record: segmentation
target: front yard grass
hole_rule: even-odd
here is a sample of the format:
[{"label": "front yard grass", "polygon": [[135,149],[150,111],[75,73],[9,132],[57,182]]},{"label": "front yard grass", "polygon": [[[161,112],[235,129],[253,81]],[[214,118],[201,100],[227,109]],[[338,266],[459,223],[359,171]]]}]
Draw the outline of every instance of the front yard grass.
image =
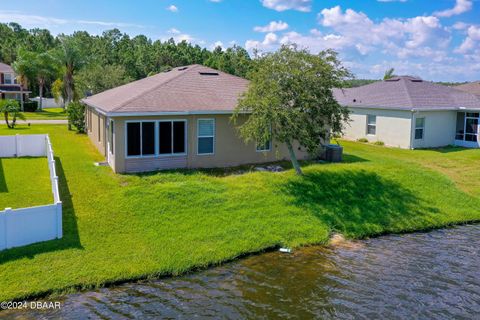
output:
[{"label": "front yard grass", "polygon": [[44,125],[31,127],[19,126],[18,130],[0,129],[0,134],[49,133],[56,155],[64,215],[64,239],[56,240],[0,252],[0,301],[29,298],[42,295],[91,288],[127,280],[180,274],[193,269],[213,265],[246,254],[277,246],[296,246],[327,243],[332,232],[339,232],[350,238],[362,238],[386,233],[414,231],[470,221],[480,221],[480,178],[480,150],[459,150],[415,151],[394,149],[352,142],[343,142],[347,160],[340,164],[304,164],[305,177],[297,177],[292,170],[279,173],[259,172],[225,175],[217,171],[175,171],[136,175],[116,175],[107,167],[95,167],[92,162],[103,160],[86,136],[67,131],[66,126]]},{"label": "front yard grass", "polygon": [[24,158],[0,158],[0,211],[7,207],[14,208],[12,209],[34,206],[52,204],[53,200],[48,165],[46,157],[38,158],[32,158],[26,157]]},{"label": "front yard grass", "polygon": [[49,108],[45,109],[41,110],[43,111],[27,112],[22,112],[22,114],[26,117],[26,121],[31,120],[65,120],[67,119],[67,115],[64,109],[62,108]]}]

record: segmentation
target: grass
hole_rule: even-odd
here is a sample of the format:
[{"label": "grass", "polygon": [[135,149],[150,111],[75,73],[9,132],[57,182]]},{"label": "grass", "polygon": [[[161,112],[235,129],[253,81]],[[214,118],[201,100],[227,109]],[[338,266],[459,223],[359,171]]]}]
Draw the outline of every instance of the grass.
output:
[{"label": "grass", "polygon": [[64,109],[62,108],[49,108],[47,109],[43,109],[42,111],[28,112],[23,112],[23,114],[26,118],[27,122],[29,121],[27,120],[65,120],[67,119],[67,115]]},{"label": "grass", "polygon": [[116,175],[107,167],[95,167],[92,162],[103,160],[86,136],[68,132],[64,126],[19,126],[18,130],[0,129],[0,134],[49,133],[57,156],[57,166],[64,209],[64,239],[8,250],[0,253],[0,300],[21,299],[96,287],[128,280],[179,274],[197,268],[213,265],[250,253],[277,246],[296,246],[326,243],[332,232],[339,232],[350,238],[361,238],[394,232],[404,232],[438,227],[480,219],[480,150],[447,149],[410,151],[353,142],[342,142],[346,153],[344,164],[304,164],[305,177],[297,177],[291,169],[282,173],[252,172],[241,174],[222,174],[220,170],[197,171],[176,171],[135,175]]},{"label": "grass", "polygon": [[47,159],[45,158],[12,158],[0,159],[0,211],[7,207],[17,208],[41,205],[45,205],[53,203],[53,199]]}]

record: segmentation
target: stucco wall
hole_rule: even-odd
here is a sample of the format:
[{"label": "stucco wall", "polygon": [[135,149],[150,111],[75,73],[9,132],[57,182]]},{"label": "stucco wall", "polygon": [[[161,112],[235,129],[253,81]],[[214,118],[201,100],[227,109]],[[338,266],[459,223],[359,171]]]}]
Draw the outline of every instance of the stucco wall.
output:
[{"label": "stucco wall", "polygon": [[[344,137],[348,139],[356,140],[361,138],[365,138],[372,142],[377,141],[381,141],[390,146],[404,148],[410,148],[410,143],[411,121],[412,114],[410,111],[394,110],[385,110],[361,108],[350,108],[351,113],[350,115],[351,121],[346,125]],[[376,135],[367,135],[367,115],[376,115]]]},{"label": "stucco wall", "polygon": [[[421,117],[425,118],[424,138],[420,140],[413,139],[413,148],[429,148],[450,145],[454,145],[456,126],[456,121],[457,111],[429,111],[427,112],[423,111],[414,113],[414,118]],[[414,128],[412,128],[412,134],[414,138]]]},{"label": "stucco wall", "polygon": [[[91,107],[86,108],[87,133],[94,146],[99,150],[101,154],[105,156],[106,144],[106,127],[105,116],[102,115],[94,111]],[[91,117],[91,119],[88,118]]]},{"label": "stucco wall", "polygon": [[[284,159],[288,159],[288,151],[286,146],[276,146],[274,141],[270,152],[257,152],[255,143],[245,144],[243,140],[239,137],[234,125],[230,121],[230,115],[190,115],[188,116],[166,116],[144,117],[115,117],[115,164],[114,168],[115,172],[138,171],[145,171],[162,169],[167,168],[205,168],[239,166],[238,165],[255,163],[270,162]],[[171,157],[170,162],[168,157],[142,158],[126,158],[125,151],[125,121],[128,120],[161,120],[178,119],[187,120],[187,156]],[[215,118],[215,155],[197,155],[197,120]],[[306,152],[298,149],[298,144],[295,147],[299,159],[304,159],[309,156]],[[237,124],[241,124],[246,118],[242,117]]]}]

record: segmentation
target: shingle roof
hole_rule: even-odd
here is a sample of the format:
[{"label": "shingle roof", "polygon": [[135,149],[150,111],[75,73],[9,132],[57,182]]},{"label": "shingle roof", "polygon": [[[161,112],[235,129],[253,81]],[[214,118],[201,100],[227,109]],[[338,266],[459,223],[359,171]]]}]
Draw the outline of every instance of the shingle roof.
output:
[{"label": "shingle roof", "polygon": [[453,88],[469,93],[473,94],[480,95],[480,81],[475,81],[477,82],[472,82],[461,85],[455,86]]},{"label": "shingle roof", "polygon": [[14,71],[11,66],[7,65],[8,64],[2,63],[0,61],[0,73],[14,73]]},{"label": "shingle roof", "polygon": [[480,97],[475,95],[457,90],[447,86],[436,84],[413,77],[406,76],[402,76],[386,80],[355,88],[343,89],[335,89],[334,94],[338,102],[343,105],[351,107],[366,107],[388,109],[413,110],[455,110],[461,108],[466,108],[475,109],[480,108]]},{"label": "shingle roof", "polygon": [[176,68],[170,71],[161,73],[111,89],[81,100],[88,105],[95,107],[105,112],[126,113],[171,112],[202,111],[232,111],[236,107],[239,96],[247,89],[249,82],[245,79],[199,65],[192,65]]}]

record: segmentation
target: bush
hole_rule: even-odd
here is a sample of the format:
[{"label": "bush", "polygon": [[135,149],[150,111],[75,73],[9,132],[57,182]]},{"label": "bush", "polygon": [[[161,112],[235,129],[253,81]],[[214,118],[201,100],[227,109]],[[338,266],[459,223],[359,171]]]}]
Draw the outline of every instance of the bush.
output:
[{"label": "bush", "polygon": [[384,146],[386,144],[382,141],[375,141],[373,144],[380,146]]},{"label": "bush", "polygon": [[81,133],[85,133],[85,105],[79,102],[73,102],[69,104],[67,108],[67,112],[69,124],[74,125],[77,130],[77,131]]},{"label": "bush", "polygon": [[24,102],[23,110],[26,112],[33,112],[37,111],[38,107],[38,102],[34,101],[27,101],[29,102]]},{"label": "bush", "polygon": [[[19,118],[23,120],[25,120],[25,118],[21,112],[20,114],[20,105],[19,101],[11,99],[7,99],[3,100],[0,100],[0,113],[3,114],[4,119],[8,128],[11,129],[15,128],[17,118]],[[11,121],[11,123],[9,117],[11,116],[12,117]]]},{"label": "bush", "polygon": [[364,138],[361,138],[357,140],[358,142],[367,143],[369,142],[368,139]]}]

